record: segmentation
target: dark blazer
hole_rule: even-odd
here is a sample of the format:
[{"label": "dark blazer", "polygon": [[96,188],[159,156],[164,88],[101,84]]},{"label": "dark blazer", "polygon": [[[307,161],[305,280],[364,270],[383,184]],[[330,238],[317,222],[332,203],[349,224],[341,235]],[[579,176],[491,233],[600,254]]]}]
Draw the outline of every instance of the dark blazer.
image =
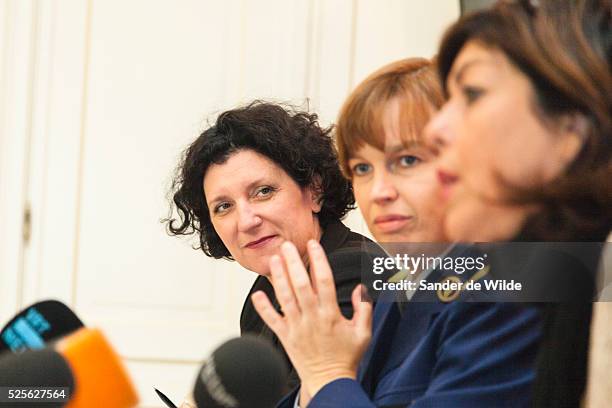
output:
[{"label": "dark blazer", "polygon": [[[340,222],[334,222],[325,228],[320,242],[326,254],[334,275],[338,301],[342,313],[346,318],[351,318],[353,313],[351,298],[352,291],[360,282],[361,278],[360,274],[361,268],[362,256],[371,256],[366,251],[364,242],[373,242],[365,237],[350,230]],[[287,392],[296,387],[300,382],[299,378],[278,338],[265,324],[256,311],[250,298],[253,293],[260,290],[266,293],[278,312],[280,309],[272,286],[267,278],[259,276],[252,287],[242,309],[240,321],[241,334],[251,333],[267,339],[283,354],[290,369],[287,384]],[[372,245],[368,245],[367,251],[371,251]]]},{"label": "dark blazer", "polygon": [[[541,316],[537,308],[505,303],[476,303],[456,300],[450,301],[431,293],[421,293],[417,291],[412,301],[404,303],[393,302],[393,298],[380,297],[374,311],[372,341],[361,362],[357,380],[339,379],[327,384],[313,398],[307,407],[369,408],[380,407],[526,407],[531,405],[535,360],[541,333]],[[427,278],[427,282],[438,282],[446,278],[446,273],[434,270]],[[297,394],[293,392],[278,405],[283,408],[292,408]],[[467,273],[460,276],[463,281],[471,277]]]},{"label": "dark blazer", "polygon": [[[538,303],[542,310],[543,322],[542,337],[536,361],[536,376],[533,389],[533,407],[552,408],[572,408],[581,406],[584,400],[587,381],[592,312],[597,269],[610,227],[603,222],[591,224],[592,229],[578,234],[579,228],[569,228],[569,224],[555,229],[547,228],[535,229],[529,221],[522,232],[512,241],[519,242],[546,242],[554,248],[560,247],[570,251],[544,260],[539,263],[535,262],[527,270],[527,275],[540,281],[538,286],[554,292],[556,298],[561,300],[548,303]],[[574,243],[565,248],[562,242]],[[540,282],[552,282],[546,286]],[[556,242],[550,242],[553,235]]]}]

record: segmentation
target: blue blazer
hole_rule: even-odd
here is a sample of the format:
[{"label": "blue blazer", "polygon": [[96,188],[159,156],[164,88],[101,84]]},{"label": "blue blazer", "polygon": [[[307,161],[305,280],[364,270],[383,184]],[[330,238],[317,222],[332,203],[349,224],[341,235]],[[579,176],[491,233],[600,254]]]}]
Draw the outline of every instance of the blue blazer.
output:
[{"label": "blue blazer", "polygon": [[[540,311],[536,307],[513,303],[484,303],[466,302],[463,293],[458,301],[442,301],[429,292],[421,293],[417,292],[410,303],[387,302],[381,298],[374,308],[372,341],[361,362],[357,380],[339,379],[324,386],[310,401],[308,408],[349,407],[353,408],[390,407],[531,407],[532,395],[531,390],[535,374],[535,361],[542,329]],[[297,395],[295,391],[280,402],[279,407],[292,408]],[[446,274],[434,270],[426,280],[431,282],[444,280]],[[463,281],[471,277],[461,275]]]}]

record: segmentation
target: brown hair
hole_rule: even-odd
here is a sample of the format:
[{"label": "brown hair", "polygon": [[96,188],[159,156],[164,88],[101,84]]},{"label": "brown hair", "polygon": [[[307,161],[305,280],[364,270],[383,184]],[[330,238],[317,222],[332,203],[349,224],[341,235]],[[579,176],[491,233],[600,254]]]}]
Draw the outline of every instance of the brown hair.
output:
[{"label": "brown hair", "polygon": [[444,96],[432,61],[422,58],[410,58],[397,61],[382,67],[370,75],[356,87],[346,100],[340,112],[336,132],[339,162],[345,175],[350,179],[350,171],[348,161],[351,155],[365,143],[384,150],[384,138],[382,120],[383,116],[382,112],[389,101],[397,97],[400,101],[401,139],[406,144],[420,142],[421,132],[432,115],[444,102]]},{"label": "brown hair", "polygon": [[535,92],[534,105],[536,114],[546,123],[563,115],[581,114],[589,123],[582,149],[571,165],[553,182],[532,191],[526,191],[510,186],[515,191],[516,201],[542,204],[544,210],[528,221],[529,228],[523,232],[526,237],[536,240],[572,240],[597,241],[604,240],[612,225],[612,184],[609,179],[612,172],[612,120],[610,116],[612,109],[612,75],[610,70],[612,55],[612,34],[610,30],[611,11],[610,0],[548,0],[534,1],[499,1],[494,7],[466,15],[448,29],[443,38],[438,57],[440,77],[444,85],[455,59],[467,41],[476,41],[501,50],[515,66],[529,78]]}]

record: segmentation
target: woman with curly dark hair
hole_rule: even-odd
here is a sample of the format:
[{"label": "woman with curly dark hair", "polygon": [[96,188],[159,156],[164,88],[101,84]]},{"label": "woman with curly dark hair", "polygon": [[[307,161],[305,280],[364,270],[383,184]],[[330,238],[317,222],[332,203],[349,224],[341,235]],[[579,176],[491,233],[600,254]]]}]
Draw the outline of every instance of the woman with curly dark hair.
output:
[{"label": "woman with curly dark hair", "polygon": [[[257,101],[243,107],[226,111],[186,149],[172,186],[173,200],[178,216],[166,220],[169,233],[176,235],[196,234],[199,238],[200,248],[207,256],[237,261],[244,268],[259,274],[250,292],[262,291],[269,295],[279,310],[269,278],[269,258],[278,253],[282,241],[292,241],[302,256],[306,260],[306,243],[312,239],[319,241],[325,250],[333,268],[339,305],[343,314],[348,317],[352,316],[351,293],[360,281],[361,244],[366,238],[348,229],[340,221],[354,206],[352,186],[341,173],[329,128],[319,126],[317,115],[293,110],[276,104]],[[254,333],[271,340],[277,348],[284,352],[277,338],[256,313],[248,295],[243,307],[240,323],[242,333]],[[292,388],[300,382],[293,368],[286,384]]]}]

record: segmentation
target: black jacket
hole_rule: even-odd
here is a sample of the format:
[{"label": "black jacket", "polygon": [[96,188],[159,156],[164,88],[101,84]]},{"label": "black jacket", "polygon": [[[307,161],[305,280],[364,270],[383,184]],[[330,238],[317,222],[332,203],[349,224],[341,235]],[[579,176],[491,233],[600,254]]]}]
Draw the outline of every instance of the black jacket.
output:
[{"label": "black jacket", "polygon": [[[593,242],[593,246],[588,246],[587,250],[591,252],[587,258],[582,258],[583,264],[581,268],[574,268],[574,264],[561,265],[555,272],[555,276],[549,279],[555,284],[555,289],[564,293],[570,293],[574,296],[568,301],[549,303],[540,303],[543,317],[543,332],[536,363],[536,375],[534,386],[533,406],[539,408],[573,408],[581,406],[584,399],[587,381],[590,329],[592,314],[592,303],[595,292],[595,272],[601,257],[602,246],[595,244],[605,242],[609,227],[597,231],[593,230],[590,234],[573,236],[569,233],[563,240],[569,242]],[[532,232],[527,226],[514,241],[532,242],[545,241],[551,238]],[[533,276],[537,277],[538,271],[533,271]]]},{"label": "black jacket", "polygon": [[[353,310],[351,300],[352,291],[360,282],[362,256],[365,249],[364,242],[373,242],[367,238],[350,230],[340,222],[335,222],[327,226],[324,231],[320,242],[327,255],[328,260],[333,271],[339,305],[343,315],[348,318],[352,318]],[[296,387],[300,382],[299,378],[279,340],[269,327],[265,324],[256,311],[250,298],[253,293],[259,290],[265,292],[278,312],[280,309],[273,288],[268,279],[260,275],[255,281],[243,306],[240,321],[241,334],[251,333],[267,339],[283,354],[290,370],[287,382],[287,392]]]}]

